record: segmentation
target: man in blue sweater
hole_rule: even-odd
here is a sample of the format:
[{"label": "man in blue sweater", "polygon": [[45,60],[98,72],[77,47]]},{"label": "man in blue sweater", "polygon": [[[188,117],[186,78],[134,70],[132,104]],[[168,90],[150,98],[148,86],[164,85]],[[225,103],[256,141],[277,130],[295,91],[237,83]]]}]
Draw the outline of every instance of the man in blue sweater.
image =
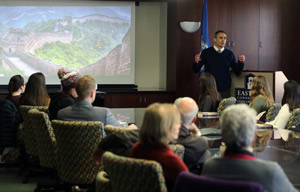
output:
[{"label": "man in blue sweater", "polygon": [[216,80],[217,88],[223,98],[230,97],[231,78],[229,70],[231,66],[233,71],[236,75],[240,75],[242,72],[244,66],[245,56],[243,55],[238,56],[238,61],[236,61],[236,58],[232,51],[225,48],[227,37],[226,32],[219,30],[214,33],[214,40],[215,44],[211,47],[204,50],[195,56],[195,62],[193,65],[193,69],[194,73],[198,73],[201,69],[203,65],[206,72],[210,73],[214,76]]}]

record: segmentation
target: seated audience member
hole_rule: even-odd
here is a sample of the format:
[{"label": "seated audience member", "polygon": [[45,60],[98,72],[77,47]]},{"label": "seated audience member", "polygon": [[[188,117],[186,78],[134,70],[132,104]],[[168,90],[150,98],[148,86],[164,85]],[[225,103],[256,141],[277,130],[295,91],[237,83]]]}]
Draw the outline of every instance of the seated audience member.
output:
[{"label": "seated audience member", "polygon": [[284,93],[281,104],[282,106],[278,114],[274,120],[270,122],[265,122],[268,124],[274,125],[273,126],[273,127],[281,129],[284,129],[286,126],[293,110],[300,107],[300,88],[299,84],[295,81],[294,80],[290,80],[285,83],[284,84]]},{"label": "seated audience member", "polygon": [[238,104],[227,108],[226,108],[220,118],[220,124],[223,140],[227,146],[223,157],[212,158],[205,162],[203,168],[202,175],[217,178],[251,181],[259,183],[263,185],[265,191],[272,192],[281,192],[283,191],[288,192],[297,191],[288,179],[281,167],[275,162],[258,159],[255,158],[252,152],[251,144],[255,137],[256,125],[256,114],[255,110],[251,109],[245,104]]},{"label": "seated audience member", "polygon": [[180,126],[180,115],[175,105],[169,104],[161,104],[155,103],[148,107],[145,113],[143,122],[140,131],[139,138],[139,142],[135,143],[133,147],[130,152],[131,157],[144,159],[157,161],[161,164],[166,182],[167,187],[168,191],[172,191],[175,181],[179,173],[183,171],[188,171],[188,169],[184,163],[179,156],[172,152],[168,145],[170,142],[175,141],[178,137]]},{"label": "seated audience member", "polygon": [[42,106],[49,106],[50,100],[50,98],[47,92],[46,87],[45,81],[45,77],[42,73],[38,72],[31,75],[28,80],[24,94],[21,96],[20,101],[20,105]]},{"label": "seated audience member", "polygon": [[[100,107],[96,107],[92,106],[96,96],[96,82],[93,77],[89,75],[85,75],[78,80],[76,86],[76,90],[78,97],[76,104],[65,108],[58,111],[57,119],[61,120],[72,121],[101,121],[105,125],[109,124],[110,125],[122,127],[119,123],[108,108]],[[128,127],[133,128],[137,128],[133,123]]]},{"label": "seated audience member", "polygon": [[25,83],[23,77],[20,75],[16,75],[12,77],[11,78],[8,85],[8,96],[5,98],[13,102],[17,108],[19,105],[19,101],[21,97],[21,94],[24,93],[25,89]]},{"label": "seated audience member", "polygon": [[77,94],[75,88],[76,84],[80,77],[79,73],[74,71],[72,72],[68,72],[63,68],[62,68],[58,70],[58,75],[60,80],[61,78],[62,91],[51,98],[51,101],[49,107],[49,116],[50,120],[57,119],[57,113],[59,110],[72,105],[76,103]]},{"label": "seated audience member", "polygon": [[208,150],[208,143],[204,138],[200,136],[200,132],[194,122],[197,117],[198,111],[198,107],[196,102],[192,98],[188,97],[185,97],[176,99],[175,103],[181,115],[181,126],[179,132],[179,136],[176,143],[182,144],[185,148],[185,151],[183,160],[191,172],[198,165],[203,163],[210,156],[210,152]]},{"label": "seated audience member", "polygon": [[[197,169],[206,159],[206,158],[210,157],[210,152],[206,149],[208,149],[208,143],[204,138],[199,136],[200,135],[197,126],[193,122],[198,112],[198,107],[195,101],[192,98],[186,97],[184,98],[178,98],[175,103],[181,115],[181,125],[178,139],[171,143],[175,143],[181,144],[185,147],[185,151],[183,161],[191,171],[200,171]],[[129,131],[124,131],[109,135],[102,140],[99,144],[92,158],[99,164],[101,160],[101,156],[105,151],[113,149],[119,149],[121,148],[125,150],[131,148],[134,143],[138,141],[139,134],[139,130],[133,130]]]},{"label": "seated audience member", "polygon": [[200,87],[200,92],[198,101],[199,109],[202,112],[216,112],[220,101],[221,99],[221,97],[218,91],[217,91],[215,78],[214,77],[212,74],[204,72],[200,77],[199,81]]},{"label": "seated audience member", "polygon": [[263,76],[255,76],[253,79],[251,88],[250,93],[250,95],[251,97],[249,106],[255,110],[256,110],[257,114],[258,114],[264,111],[267,111],[268,109],[274,102],[273,96],[268,83],[265,77]]}]

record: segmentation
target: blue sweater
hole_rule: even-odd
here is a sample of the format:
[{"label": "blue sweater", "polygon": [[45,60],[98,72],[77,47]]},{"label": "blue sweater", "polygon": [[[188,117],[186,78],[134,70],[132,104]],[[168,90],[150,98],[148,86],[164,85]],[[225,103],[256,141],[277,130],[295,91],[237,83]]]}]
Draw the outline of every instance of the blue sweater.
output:
[{"label": "blue sweater", "polygon": [[201,61],[193,64],[193,72],[198,73],[203,65],[204,65],[205,71],[206,72],[210,73],[215,77],[218,91],[224,91],[230,88],[231,86],[231,78],[229,70],[231,66],[233,71],[236,75],[240,75],[242,72],[244,65],[243,61],[242,63],[237,62],[237,61],[232,51],[225,48],[223,52],[221,53],[216,52],[214,48],[210,47],[202,51],[201,56]]}]

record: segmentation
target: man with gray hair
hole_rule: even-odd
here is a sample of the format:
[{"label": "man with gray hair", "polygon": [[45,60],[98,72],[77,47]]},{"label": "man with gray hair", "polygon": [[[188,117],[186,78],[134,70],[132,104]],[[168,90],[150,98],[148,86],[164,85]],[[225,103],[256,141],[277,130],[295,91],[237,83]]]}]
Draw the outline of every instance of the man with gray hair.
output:
[{"label": "man with gray hair", "polygon": [[200,132],[194,122],[196,120],[198,112],[198,106],[196,102],[191,98],[189,97],[177,98],[174,104],[177,106],[177,107],[181,115],[181,126],[177,143],[181,144],[185,147],[185,151],[183,160],[187,166],[191,171],[200,167],[207,158],[210,157],[210,153],[208,150],[208,143],[204,138],[200,136]]},{"label": "man with gray hair", "polygon": [[204,165],[202,175],[212,177],[236,180],[243,180],[256,182],[262,184],[265,191],[272,192],[292,192],[297,191],[290,182],[281,167],[275,162],[261,160],[254,157],[251,146],[255,136],[256,124],[256,112],[247,105],[243,104],[236,104],[225,109],[220,118],[220,124],[223,140],[227,146],[223,157],[209,159]]}]

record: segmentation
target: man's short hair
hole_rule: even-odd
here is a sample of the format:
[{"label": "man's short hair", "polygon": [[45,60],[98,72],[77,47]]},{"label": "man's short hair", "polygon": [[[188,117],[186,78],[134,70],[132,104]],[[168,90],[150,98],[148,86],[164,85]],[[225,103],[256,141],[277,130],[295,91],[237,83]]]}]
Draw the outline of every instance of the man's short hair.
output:
[{"label": "man's short hair", "polygon": [[218,38],[217,37],[219,33],[223,33],[227,35],[227,33],[226,32],[222,30],[219,30],[214,33],[214,38]]},{"label": "man's short hair", "polygon": [[[181,115],[181,120],[183,124],[190,124],[198,113],[199,109],[197,104],[196,103],[192,98],[188,97],[184,97],[176,99],[174,103],[177,107]],[[184,100],[188,101],[195,104],[193,106],[189,111],[183,111],[182,108],[181,103]]]},{"label": "man's short hair", "polygon": [[220,118],[220,125],[222,133],[223,139],[223,140],[229,148],[236,148],[240,149],[245,148],[251,146],[254,137],[256,125],[256,113],[254,109],[249,108],[249,106],[245,104],[237,104],[229,107],[225,109]]},{"label": "man's short hair", "polygon": [[94,89],[95,91],[96,86],[96,82],[94,78],[90,75],[86,75],[82,77],[78,80],[78,81],[76,85],[76,90],[78,97],[79,100],[82,100],[88,97],[90,97],[89,96]]}]

